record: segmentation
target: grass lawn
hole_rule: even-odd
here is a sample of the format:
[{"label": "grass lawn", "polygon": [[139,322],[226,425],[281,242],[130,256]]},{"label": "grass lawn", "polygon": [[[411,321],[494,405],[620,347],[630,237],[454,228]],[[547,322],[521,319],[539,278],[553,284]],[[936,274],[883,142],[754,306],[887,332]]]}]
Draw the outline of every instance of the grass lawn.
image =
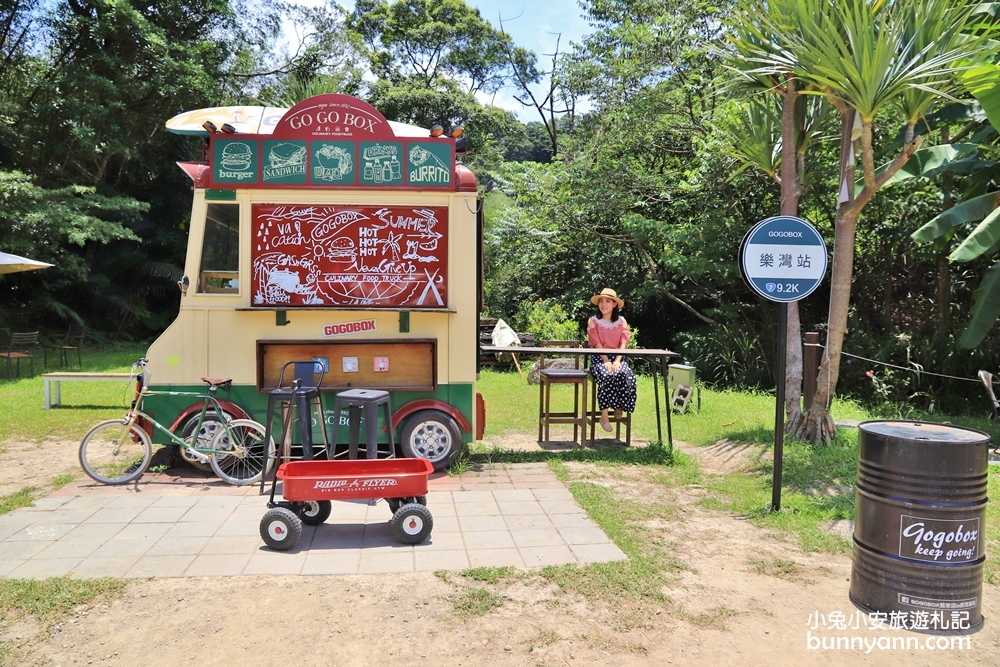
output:
[{"label": "grass lawn", "polygon": [[102,420],[124,416],[134,395],[134,384],[127,382],[73,382],[61,384],[61,406],[45,411],[43,398],[44,390],[43,373],[60,371],[83,372],[128,372],[135,361],[146,353],[147,345],[121,345],[108,349],[98,350],[84,349],[82,368],[74,364],[67,368],[59,368],[54,364],[42,369],[41,354],[36,359],[35,376],[0,381],[0,443],[17,437],[41,442],[48,438],[67,439],[80,439],[91,426]]}]

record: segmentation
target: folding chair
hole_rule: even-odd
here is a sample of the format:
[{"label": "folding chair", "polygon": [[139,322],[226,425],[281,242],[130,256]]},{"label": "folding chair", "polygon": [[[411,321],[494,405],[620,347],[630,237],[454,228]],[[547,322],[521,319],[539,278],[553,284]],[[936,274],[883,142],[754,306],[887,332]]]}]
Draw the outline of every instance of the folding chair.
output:
[{"label": "folding chair", "polygon": [[28,333],[13,333],[10,342],[9,347],[7,352],[0,352],[0,358],[6,358],[7,362],[7,368],[6,377],[11,378],[11,364],[12,360],[16,360],[17,377],[21,374],[19,365],[21,359],[27,359],[30,361],[31,375],[34,376],[33,363],[33,359],[37,346],[39,333],[37,331]]},{"label": "folding chair", "polygon": [[45,366],[47,367],[47,353],[50,349],[59,353],[60,361],[60,366],[69,366],[68,353],[73,350],[76,350],[78,354],[78,364],[82,369],[82,348],[85,335],[85,326],[70,325],[61,343],[57,343],[49,345],[43,347],[43,357]]}]

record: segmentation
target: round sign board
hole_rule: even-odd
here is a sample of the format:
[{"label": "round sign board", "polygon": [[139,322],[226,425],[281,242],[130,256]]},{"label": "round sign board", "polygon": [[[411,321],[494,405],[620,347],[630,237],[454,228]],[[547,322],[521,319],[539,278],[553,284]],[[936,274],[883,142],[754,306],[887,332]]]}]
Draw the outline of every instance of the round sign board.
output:
[{"label": "round sign board", "polygon": [[769,300],[779,302],[792,302],[805,298],[817,288],[825,275],[827,266],[827,251],[825,242],[817,230],[809,223],[799,218],[790,216],[778,216],[761,221],[750,230],[741,243],[740,256],[740,265],[744,278],[754,291]]}]

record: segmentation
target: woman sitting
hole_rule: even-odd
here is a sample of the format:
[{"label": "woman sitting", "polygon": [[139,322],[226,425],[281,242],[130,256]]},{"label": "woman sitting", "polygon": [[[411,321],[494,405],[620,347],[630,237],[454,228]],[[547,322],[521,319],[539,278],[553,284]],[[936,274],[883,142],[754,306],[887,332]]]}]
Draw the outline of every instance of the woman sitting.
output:
[{"label": "woman sitting", "polygon": [[[615,418],[620,418],[623,412],[633,413],[636,401],[636,380],[632,370],[621,355],[594,354],[591,361],[590,371],[597,384],[597,400],[601,411],[600,424],[605,431],[612,431],[608,413],[609,409],[615,409]],[[598,314],[590,318],[587,325],[588,343],[591,348],[625,349],[630,339],[630,332],[625,318],[619,315],[624,303],[613,289],[605,288],[601,293],[592,297],[590,301],[598,307]]]}]

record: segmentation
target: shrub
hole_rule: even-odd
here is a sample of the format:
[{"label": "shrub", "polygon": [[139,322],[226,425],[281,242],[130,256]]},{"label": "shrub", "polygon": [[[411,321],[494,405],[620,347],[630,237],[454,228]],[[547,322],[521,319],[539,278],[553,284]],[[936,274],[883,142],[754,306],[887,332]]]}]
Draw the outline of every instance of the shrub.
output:
[{"label": "shrub", "polygon": [[561,305],[551,300],[538,300],[532,303],[523,304],[517,314],[518,329],[534,335],[536,341],[549,340],[580,340],[581,324],[572,320]]}]

